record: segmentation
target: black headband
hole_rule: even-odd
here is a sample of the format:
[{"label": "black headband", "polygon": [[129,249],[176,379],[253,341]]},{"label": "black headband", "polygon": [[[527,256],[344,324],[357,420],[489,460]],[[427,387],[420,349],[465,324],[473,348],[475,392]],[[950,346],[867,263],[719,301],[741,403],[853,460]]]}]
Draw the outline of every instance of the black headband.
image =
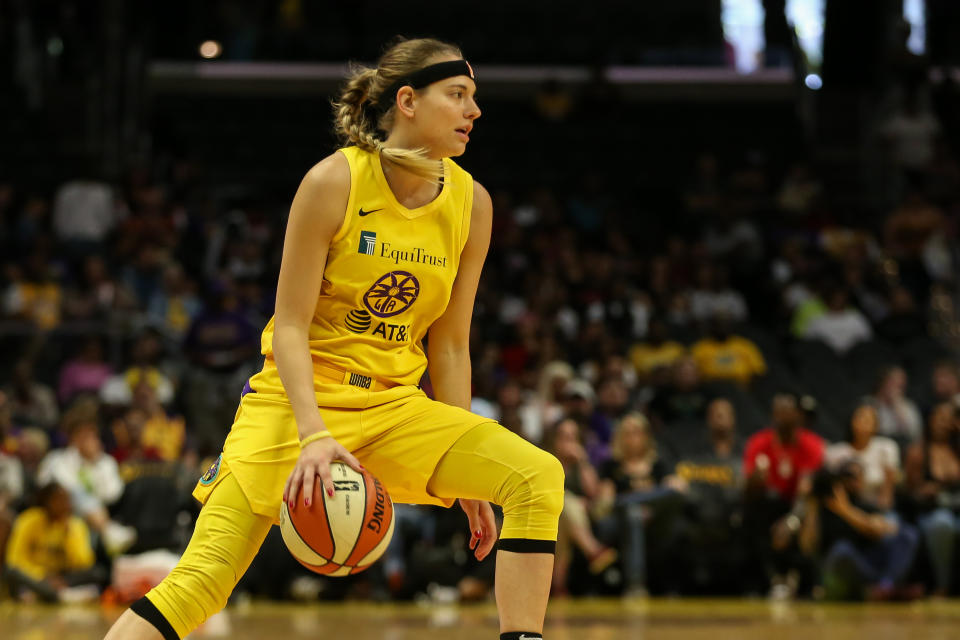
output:
[{"label": "black headband", "polygon": [[402,77],[390,85],[372,105],[381,113],[385,113],[395,102],[396,96],[399,89],[405,86],[410,86],[415,89],[421,89],[435,82],[448,78],[461,75],[465,75],[475,80],[475,76],[472,66],[465,60],[461,59],[432,64]]}]

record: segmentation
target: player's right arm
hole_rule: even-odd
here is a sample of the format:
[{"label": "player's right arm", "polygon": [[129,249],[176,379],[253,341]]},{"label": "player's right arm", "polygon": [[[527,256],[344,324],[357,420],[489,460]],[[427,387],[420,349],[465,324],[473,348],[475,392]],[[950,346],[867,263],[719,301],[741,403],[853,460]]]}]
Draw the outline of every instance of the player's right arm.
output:
[{"label": "player's right arm", "polygon": [[[326,432],[326,427],[317,407],[313,378],[313,365],[308,344],[309,328],[316,309],[330,243],[342,224],[349,196],[350,184],[349,164],[343,154],[336,152],[313,167],[303,179],[292,203],[286,230],[276,301],[272,347],[277,368],[294,413],[301,442],[313,435]],[[302,448],[299,459],[285,486],[283,499],[291,506],[301,486],[304,490],[304,501],[308,506],[313,493],[315,478],[319,476],[330,496],[333,488],[329,465],[332,460],[340,458],[359,471],[360,465],[356,459],[330,436],[314,440]]]}]

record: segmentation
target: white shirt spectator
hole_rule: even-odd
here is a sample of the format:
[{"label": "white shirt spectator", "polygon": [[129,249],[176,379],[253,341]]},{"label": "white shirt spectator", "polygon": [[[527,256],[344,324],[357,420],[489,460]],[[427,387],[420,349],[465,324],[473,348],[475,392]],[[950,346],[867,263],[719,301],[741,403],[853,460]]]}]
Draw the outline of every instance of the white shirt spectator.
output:
[{"label": "white shirt spectator", "polygon": [[124,488],[116,460],[105,452],[95,461],[90,461],[83,458],[77,449],[70,447],[52,451],[42,460],[38,470],[38,482],[41,486],[54,480],[70,493],[75,509],[79,515],[85,516],[100,507],[111,504],[120,498]]},{"label": "white shirt spectator", "polygon": [[850,461],[854,461],[859,464],[863,471],[863,493],[865,498],[874,504],[878,502],[885,483],[888,470],[898,474],[900,467],[900,460],[899,449],[896,443],[889,438],[881,436],[874,436],[869,442],[866,448],[861,451],[856,450],[849,442],[839,442],[828,446],[825,452],[825,466],[832,471],[837,471],[845,464]]},{"label": "white shirt spectator", "polygon": [[922,437],[923,429],[922,417],[915,403],[908,398],[902,398],[893,405],[883,404],[876,404],[878,422],[877,427],[877,433],[886,436],[899,439],[908,442],[915,442]]},{"label": "white shirt spectator", "polygon": [[102,242],[118,221],[114,210],[112,190],[107,184],[92,181],[74,180],[66,183],[59,188],[55,197],[52,223],[55,234],[60,239],[66,241]]},{"label": "white shirt spectator", "polygon": [[24,489],[24,478],[22,465],[19,459],[16,457],[0,453],[0,511],[2,511],[5,503],[13,502],[18,500],[22,497]]},{"label": "white shirt spectator", "polygon": [[696,319],[703,321],[708,320],[720,314],[734,322],[741,322],[747,319],[748,311],[744,298],[740,293],[731,289],[718,291],[694,290],[690,296],[691,312]]},{"label": "white shirt spectator", "polygon": [[867,341],[872,338],[872,329],[862,313],[854,309],[847,309],[837,312],[829,311],[814,319],[809,323],[805,337],[808,339],[821,341],[840,354],[846,353],[849,349],[861,342]]}]

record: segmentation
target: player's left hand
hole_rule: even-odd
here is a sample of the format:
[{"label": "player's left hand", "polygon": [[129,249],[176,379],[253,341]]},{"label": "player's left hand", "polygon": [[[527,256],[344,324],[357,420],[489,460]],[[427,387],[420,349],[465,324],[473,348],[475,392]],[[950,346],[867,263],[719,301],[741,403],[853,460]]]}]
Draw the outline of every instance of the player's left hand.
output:
[{"label": "player's left hand", "polygon": [[460,506],[467,515],[470,529],[470,541],[469,545],[478,561],[482,561],[492,550],[497,540],[498,535],[495,517],[492,508],[488,502],[480,500],[459,499]]}]

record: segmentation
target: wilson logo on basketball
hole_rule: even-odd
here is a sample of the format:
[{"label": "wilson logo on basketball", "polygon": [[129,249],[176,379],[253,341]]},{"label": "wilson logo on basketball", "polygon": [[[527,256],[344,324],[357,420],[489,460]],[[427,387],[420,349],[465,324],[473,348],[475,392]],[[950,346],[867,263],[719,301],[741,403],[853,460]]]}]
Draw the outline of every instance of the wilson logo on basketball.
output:
[{"label": "wilson logo on basketball", "polygon": [[379,534],[381,530],[385,513],[385,492],[379,480],[374,480],[375,492],[375,503],[373,513],[371,518],[367,524],[367,528]]}]

